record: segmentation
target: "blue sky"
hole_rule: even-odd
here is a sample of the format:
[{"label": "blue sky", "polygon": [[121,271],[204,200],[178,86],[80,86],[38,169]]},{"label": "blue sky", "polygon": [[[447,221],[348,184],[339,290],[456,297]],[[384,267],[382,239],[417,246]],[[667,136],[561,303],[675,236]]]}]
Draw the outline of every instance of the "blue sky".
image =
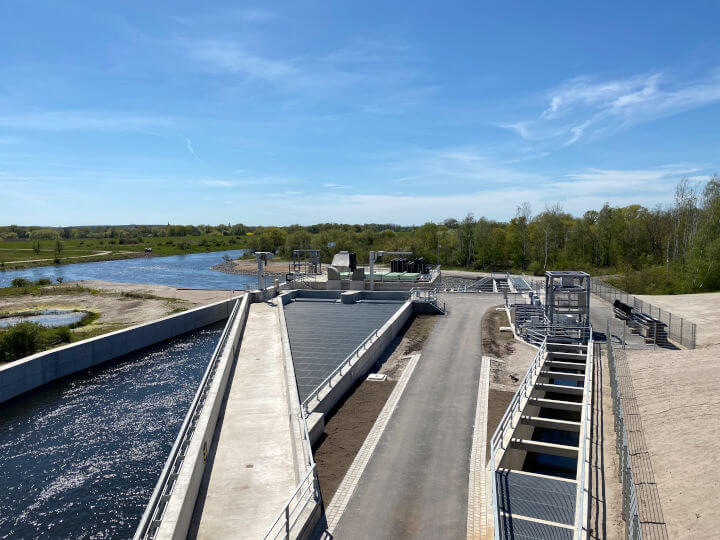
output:
[{"label": "blue sky", "polygon": [[555,203],[576,214],[603,204],[669,204],[677,181],[684,176],[700,182],[720,169],[720,43],[717,30],[720,8],[712,3],[444,2],[301,2],[244,4],[237,2],[35,2],[4,0],[0,12],[0,224],[211,223],[284,224],[328,221],[418,223],[468,214],[508,220],[525,200],[535,212]]}]

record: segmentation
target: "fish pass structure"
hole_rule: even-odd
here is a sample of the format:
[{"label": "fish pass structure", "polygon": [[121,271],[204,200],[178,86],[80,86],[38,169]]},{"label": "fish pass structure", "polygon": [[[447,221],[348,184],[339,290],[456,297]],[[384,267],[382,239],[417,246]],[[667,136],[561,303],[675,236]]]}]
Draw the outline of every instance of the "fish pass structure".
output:
[{"label": "fish pass structure", "polygon": [[589,325],[590,283],[590,277],[587,273],[580,271],[547,271],[545,278],[545,313],[550,325],[585,326]]}]

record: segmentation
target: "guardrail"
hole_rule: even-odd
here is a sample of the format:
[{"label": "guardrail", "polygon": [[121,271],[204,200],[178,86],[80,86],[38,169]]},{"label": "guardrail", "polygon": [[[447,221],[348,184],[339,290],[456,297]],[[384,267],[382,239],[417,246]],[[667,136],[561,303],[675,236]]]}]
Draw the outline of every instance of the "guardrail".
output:
[{"label": "guardrail", "polygon": [[[625,530],[625,539],[641,540],[642,536],[635,485],[636,485],[631,465],[627,433],[624,414],[612,340],[608,338],[607,343],[608,362],[614,419],[614,427],[616,435],[616,448],[619,458],[619,479],[621,483],[623,497],[622,514],[626,525]],[[609,334],[609,322],[608,324],[608,336]]]},{"label": "guardrail", "polygon": [[696,348],[696,339],[697,325],[683,317],[675,316],[670,312],[657,307],[613,286],[603,282],[595,278],[591,278],[591,292],[599,296],[607,301],[612,302],[617,299],[626,304],[630,305],[637,311],[648,315],[666,324],[669,337],[678,343],[690,349]]},{"label": "guardrail", "polygon": [[208,390],[217,370],[218,361],[226,345],[230,331],[237,317],[240,308],[241,300],[237,300],[204,373],[178,434],[138,526],[134,536],[135,540],[153,537],[161,522],[165,507],[169,499],[179,472],[185,457],[185,453],[194,433],[196,424],[206,398]]},{"label": "guardrail", "polygon": [[592,338],[592,330],[590,326],[589,338],[587,345],[587,349],[582,410],[582,428],[579,441],[579,453],[577,462],[578,480],[578,489],[576,501],[576,511],[575,534],[576,540],[581,540],[589,536],[583,532],[587,529],[587,514],[585,510],[586,493],[585,489],[586,477],[589,473],[589,468],[585,466],[590,445],[592,412],[591,407],[592,403],[594,366],[594,342]]},{"label": "guardrail", "polygon": [[285,504],[283,508],[278,514],[264,536],[264,540],[281,538],[290,539],[290,534],[310,502],[317,503],[321,498],[316,466],[313,456],[305,414],[301,411],[298,416],[301,425],[303,440],[303,447],[306,463],[309,469]]},{"label": "guardrail", "polygon": [[353,368],[349,365],[354,358],[359,358],[362,352],[366,350],[369,342],[375,337],[377,336],[380,329],[377,328],[359,345],[335,368],[331,374],[327,376],[324,380],[303,402],[301,407],[306,418],[309,414],[308,404],[314,399],[319,400],[319,394],[327,387],[332,388],[333,386],[332,379],[338,374],[342,374],[342,370],[348,366],[350,371]]},{"label": "guardrail", "polygon": [[505,450],[504,442],[507,431],[515,428],[514,415],[521,412],[521,402],[529,397],[536,379],[543,365],[547,346],[547,339],[541,345],[510,403],[491,438],[490,444],[491,456],[492,488],[492,502],[495,538],[499,538],[499,507],[497,497],[496,457],[499,450]]},{"label": "guardrail", "polygon": [[432,304],[439,309],[441,309],[445,314],[446,310],[446,304],[443,300],[441,307],[439,302],[437,293],[437,289],[427,289],[413,288],[409,290],[410,294],[410,300],[417,302],[424,302]]}]

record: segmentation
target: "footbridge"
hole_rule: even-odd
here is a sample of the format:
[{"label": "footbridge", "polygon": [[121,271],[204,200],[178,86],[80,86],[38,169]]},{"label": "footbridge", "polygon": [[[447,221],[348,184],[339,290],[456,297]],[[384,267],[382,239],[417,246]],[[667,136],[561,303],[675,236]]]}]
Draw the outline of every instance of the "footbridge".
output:
[{"label": "footbridge", "polygon": [[491,440],[492,509],[495,539],[524,538],[568,539],[585,537],[587,533],[587,497],[588,483],[593,364],[593,339],[584,344],[549,342],[547,336],[539,346],[537,353]]}]

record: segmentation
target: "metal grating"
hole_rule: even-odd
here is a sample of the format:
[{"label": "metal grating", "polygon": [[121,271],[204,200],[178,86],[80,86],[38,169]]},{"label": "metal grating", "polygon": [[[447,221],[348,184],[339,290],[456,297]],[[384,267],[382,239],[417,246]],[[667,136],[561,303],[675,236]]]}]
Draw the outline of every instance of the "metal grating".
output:
[{"label": "metal grating", "polygon": [[575,521],[575,507],[577,492],[577,483],[504,470],[498,470],[496,473],[499,510],[505,513],[569,525],[573,525]]},{"label": "metal grating", "polygon": [[510,516],[501,516],[499,538],[503,539],[528,540],[570,540],[574,537],[572,529],[547,524]]},{"label": "metal grating", "polygon": [[285,306],[285,318],[301,402],[321,384],[345,358],[375,330],[382,326],[404,303],[399,301],[363,301],[353,304],[346,304],[333,300],[299,298]]}]

